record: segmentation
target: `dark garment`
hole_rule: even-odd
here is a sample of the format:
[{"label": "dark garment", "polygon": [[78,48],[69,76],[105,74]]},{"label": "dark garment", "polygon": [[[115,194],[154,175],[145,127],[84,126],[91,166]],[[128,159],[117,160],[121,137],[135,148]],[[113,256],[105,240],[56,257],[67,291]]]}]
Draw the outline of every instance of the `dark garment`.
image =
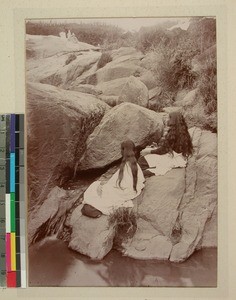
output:
[{"label": "dark garment", "polygon": [[148,163],[144,157],[142,156],[141,156],[138,161],[138,163],[141,168],[143,172],[143,174],[145,178],[150,177],[155,175],[155,174],[148,170],[147,170],[149,167]]},{"label": "dark garment", "polygon": [[153,176],[155,176],[155,174],[148,170],[144,170],[143,173],[144,177],[147,178]]},{"label": "dark garment", "polygon": [[84,205],[81,210],[82,214],[88,217],[95,218],[97,218],[101,216],[102,214],[103,213],[92,206],[88,204],[84,204]]},{"label": "dark garment", "polygon": [[149,166],[146,160],[142,155],[138,160],[138,163],[142,170],[143,171],[149,168]]},{"label": "dark garment", "polygon": [[159,148],[151,150],[151,154],[157,154],[162,155],[168,153],[167,149],[164,147],[159,147]]}]

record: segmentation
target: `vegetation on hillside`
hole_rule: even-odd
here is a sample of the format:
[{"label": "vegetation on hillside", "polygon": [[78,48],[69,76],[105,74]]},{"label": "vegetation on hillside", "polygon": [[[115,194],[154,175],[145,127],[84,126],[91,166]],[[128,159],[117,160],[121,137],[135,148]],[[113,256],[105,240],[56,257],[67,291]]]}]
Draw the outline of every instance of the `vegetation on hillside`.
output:
[{"label": "vegetation on hillside", "polygon": [[216,20],[213,18],[201,17],[190,18],[190,24],[187,30],[183,30],[179,28],[168,30],[177,23],[176,19],[171,20],[156,26],[147,27],[143,27],[137,32],[126,31],[116,26],[94,22],[89,24],[81,23],[66,23],[40,22],[36,23],[28,21],[26,25],[26,33],[30,34],[51,35],[58,35],[62,31],[71,30],[79,40],[96,46],[100,45],[103,54],[97,66],[101,68],[111,61],[110,50],[117,49],[121,47],[133,47],[145,54],[146,67],[150,69],[154,75],[158,86],[162,88],[161,96],[158,101],[157,109],[160,110],[165,106],[174,105],[178,93],[182,90],[187,90],[198,89],[197,101],[202,103],[204,110],[199,118],[204,128],[216,131],[217,93],[216,58]]}]

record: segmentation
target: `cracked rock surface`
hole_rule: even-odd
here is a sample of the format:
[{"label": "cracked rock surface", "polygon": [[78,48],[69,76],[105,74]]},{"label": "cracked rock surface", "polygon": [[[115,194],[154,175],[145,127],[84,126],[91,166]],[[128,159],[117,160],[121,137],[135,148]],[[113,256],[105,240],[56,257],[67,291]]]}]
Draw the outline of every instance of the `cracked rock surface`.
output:
[{"label": "cracked rock surface", "polygon": [[189,130],[193,140],[194,150],[193,156],[189,160],[186,169],[176,169],[172,170],[163,176],[152,177],[147,179],[140,203],[137,208],[137,214],[138,218],[137,223],[138,227],[133,239],[124,244],[124,255],[138,259],[142,259],[153,258],[178,262],[186,260],[194,251],[204,247],[215,247],[217,244],[217,228],[216,219],[217,197],[217,146],[216,134],[196,128],[192,128]]},{"label": "cracked rock surface", "polygon": [[[206,247],[217,247],[217,163],[216,134],[196,128],[190,128],[190,133],[193,139],[194,153],[189,160],[186,168],[173,169],[162,176],[156,176],[146,179],[144,190],[134,201],[133,211],[136,217],[136,230],[132,236],[124,240],[119,250],[125,255],[137,259],[148,259],[169,260],[173,262],[180,262],[185,260],[196,250]],[[109,218],[105,215],[95,220],[81,215],[81,202],[77,200],[83,192],[79,189],[69,192],[65,196],[59,188],[49,195],[48,200],[41,206],[39,213],[34,220],[34,234],[40,226],[52,231],[62,220],[66,220],[62,229],[62,239],[66,240],[70,248],[96,260],[102,259],[114,247],[115,229],[109,222]],[[100,180],[106,182],[111,175],[116,171],[118,167],[113,167],[101,176]],[[46,208],[48,212],[47,219],[40,220],[40,211]],[[54,197],[63,199],[58,202],[53,201]],[[48,202],[53,203],[51,210],[48,209]],[[66,196],[66,208],[63,203]]]}]

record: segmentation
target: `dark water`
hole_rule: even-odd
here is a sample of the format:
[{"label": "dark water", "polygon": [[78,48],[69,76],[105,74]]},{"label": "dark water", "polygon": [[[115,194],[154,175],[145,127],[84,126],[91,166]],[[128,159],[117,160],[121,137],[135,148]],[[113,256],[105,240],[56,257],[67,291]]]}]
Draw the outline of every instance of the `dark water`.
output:
[{"label": "dark water", "polygon": [[182,286],[195,287],[215,287],[217,280],[217,250],[214,248],[201,250],[193,254],[186,262],[180,263],[174,263],[151,260],[145,261],[137,260],[122,256],[119,252],[113,250],[101,261],[92,261],[87,257],[79,254],[67,248],[67,245],[63,242],[54,238],[48,238],[41,242],[29,248],[29,286],[101,286],[134,287],[155,286],[184,287]]}]

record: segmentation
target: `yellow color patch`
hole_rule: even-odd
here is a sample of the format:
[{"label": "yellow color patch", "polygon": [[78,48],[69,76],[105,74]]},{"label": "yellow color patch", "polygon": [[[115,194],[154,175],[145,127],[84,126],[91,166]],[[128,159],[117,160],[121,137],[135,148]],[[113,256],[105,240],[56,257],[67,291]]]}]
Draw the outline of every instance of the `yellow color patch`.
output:
[{"label": "yellow color patch", "polygon": [[11,237],[11,271],[16,271],[16,238],[15,233],[10,233]]}]

